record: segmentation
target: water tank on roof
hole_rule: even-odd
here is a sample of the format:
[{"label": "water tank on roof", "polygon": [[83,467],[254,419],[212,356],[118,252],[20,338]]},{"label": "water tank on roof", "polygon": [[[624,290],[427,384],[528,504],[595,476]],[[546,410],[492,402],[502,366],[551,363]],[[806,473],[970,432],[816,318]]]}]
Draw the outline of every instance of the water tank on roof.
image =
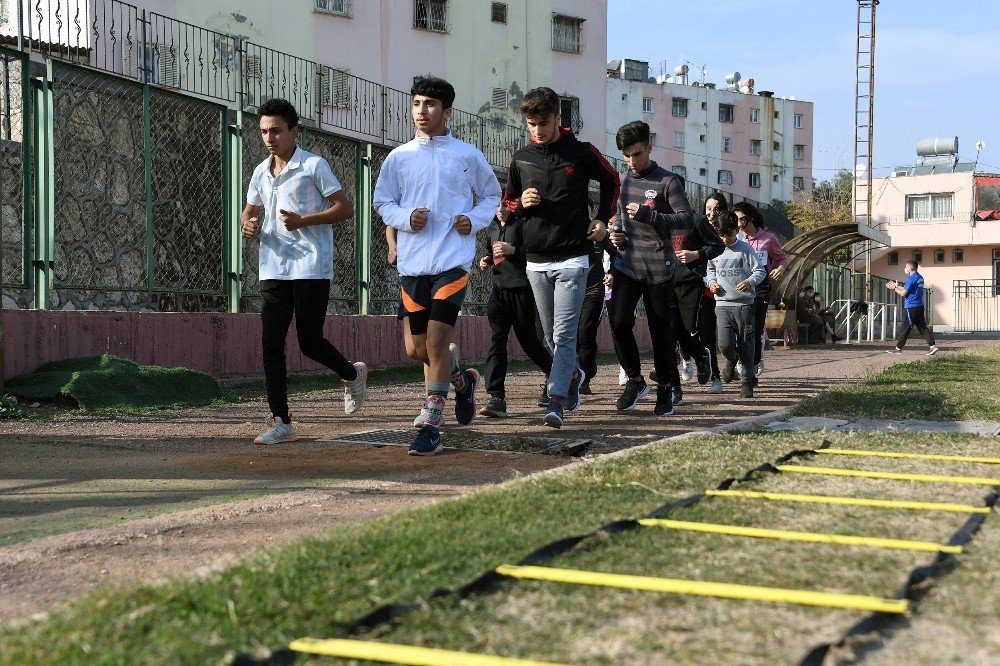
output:
[{"label": "water tank on roof", "polygon": [[922,156],[945,155],[958,155],[958,136],[950,136],[948,137],[939,137],[920,139],[917,142],[917,155]]}]

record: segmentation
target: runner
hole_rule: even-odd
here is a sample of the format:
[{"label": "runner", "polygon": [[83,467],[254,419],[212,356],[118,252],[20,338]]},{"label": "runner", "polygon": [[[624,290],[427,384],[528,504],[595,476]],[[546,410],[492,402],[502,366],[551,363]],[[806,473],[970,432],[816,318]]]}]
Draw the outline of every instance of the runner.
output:
[{"label": "runner", "polygon": [[[287,399],[286,338],[294,314],[298,343],[303,354],[336,372],[344,384],[344,412],[351,415],[362,408],[365,397],[368,368],[364,362],[350,362],[324,336],[323,331],[333,273],[333,224],[352,218],[354,212],[327,161],[296,146],[300,131],[298,113],[289,101],[274,98],[259,107],[261,136],[270,156],[255,168],[248,187],[247,203],[241,216],[242,233],[245,238],[260,237],[259,264],[259,282],[261,297],[262,355],[268,402],[272,415],[269,429],[254,440],[255,445],[296,441],[298,437],[291,421]],[[259,218],[261,209],[264,213],[263,224]]]},{"label": "runner", "polygon": [[406,349],[411,358],[427,363],[427,398],[418,420],[424,421],[408,452],[413,455],[434,455],[443,449],[440,431],[449,385],[455,385],[455,416],[459,424],[469,424],[476,413],[475,392],[480,374],[474,369],[460,370],[450,347],[475,256],[475,233],[487,227],[500,201],[499,183],[480,150],[453,137],[445,125],[452,113],[455,90],[447,81],[430,76],[418,78],[411,89],[412,100],[411,113],[417,131],[414,139],[394,149],[385,160],[376,183],[373,206],[386,224],[397,230],[397,259],[403,304],[414,349]]}]

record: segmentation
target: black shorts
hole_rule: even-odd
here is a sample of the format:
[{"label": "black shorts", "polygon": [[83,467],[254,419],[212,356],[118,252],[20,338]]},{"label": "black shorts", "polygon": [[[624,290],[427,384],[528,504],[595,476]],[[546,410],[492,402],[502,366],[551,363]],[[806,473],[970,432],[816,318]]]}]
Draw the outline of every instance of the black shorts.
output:
[{"label": "black shorts", "polygon": [[456,323],[466,293],[470,275],[463,268],[454,268],[436,275],[414,276],[400,276],[402,307],[407,312],[411,335],[421,335],[426,333],[429,321],[432,320],[452,326]]}]

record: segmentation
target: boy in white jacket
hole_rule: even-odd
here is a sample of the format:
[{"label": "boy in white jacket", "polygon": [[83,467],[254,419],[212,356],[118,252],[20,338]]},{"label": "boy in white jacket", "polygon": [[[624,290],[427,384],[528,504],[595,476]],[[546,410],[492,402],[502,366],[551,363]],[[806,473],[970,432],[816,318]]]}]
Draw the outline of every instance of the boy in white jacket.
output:
[{"label": "boy in white jacket", "polygon": [[397,230],[397,262],[408,331],[406,345],[409,356],[426,364],[427,399],[422,411],[423,423],[408,452],[412,455],[434,455],[442,450],[440,426],[450,383],[456,389],[455,419],[462,424],[470,423],[476,411],[475,390],[480,376],[475,369],[459,370],[449,350],[457,318],[463,301],[475,255],[475,234],[489,225],[502,195],[496,176],[479,149],[455,138],[445,126],[452,113],[455,91],[447,81],[433,77],[417,78],[411,90],[412,100],[411,112],[417,132],[414,139],[392,151],[382,166],[375,188],[373,207],[387,225]]}]

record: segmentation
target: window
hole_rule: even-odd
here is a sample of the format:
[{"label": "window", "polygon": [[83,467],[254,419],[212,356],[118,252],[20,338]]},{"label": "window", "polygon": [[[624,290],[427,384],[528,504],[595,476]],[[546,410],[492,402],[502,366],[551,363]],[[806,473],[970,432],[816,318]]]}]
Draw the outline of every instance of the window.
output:
[{"label": "window", "polygon": [[707,169],[705,168],[700,168],[699,171],[699,176],[701,177],[705,177],[707,174]]},{"label": "window", "polygon": [[749,111],[749,119],[751,123],[760,123],[759,116],[759,109],[755,108],[751,108]]},{"label": "window", "polygon": [[342,108],[350,108],[350,76],[347,71],[330,68],[324,66],[321,70],[322,79],[320,89],[322,93],[322,105],[327,107]]},{"label": "window", "polygon": [[722,152],[732,152],[732,137],[722,137]]},{"label": "window", "polygon": [[775,141],[774,143],[773,141],[773,150],[776,151],[780,151],[780,142]]},{"label": "window", "polygon": [[798,129],[802,128],[802,121],[803,117],[802,114],[793,114],[793,122],[794,128]]},{"label": "window", "polygon": [[779,111],[775,110],[777,111],[774,111],[774,119],[779,119]]},{"label": "window", "polygon": [[657,133],[655,132],[650,132],[650,139],[649,137],[650,145],[656,146],[657,144]]},{"label": "window", "polygon": [[574,53],[581,53],[581,40],[582,26],[584,19],[562,15],[554,15],[552,21],[552,50]]},{"label": "window", "polygon": [[798,191],[804,190],[804,177],[800,176],[793,176],[793,188]]},{"label": "window", "polygon": [[717,178],[718,178],[718,184],[725,185],[731,185],[733,181],[733,176],[731,170],[719,170]]},{"label": "window", "polygon": [[700,137],[699,138],[700,142],[704,143],[706,139],[706,135],[702,134],[698,136]]},{"label": "window", "polygon": [[936,248],[933,253],[933,264],[941,264],[945,263],[945,250],[941,248]]},{"label": "window", "polygon": [[349,17],[352,3],[352,0],[315,0],[315,11],[323,13],[327,13],[336,15]]},{"label": "window", "polygon": [[446,0],[415,0],[414,13],[414,28],[419,29],[440,32],[448,32],[446,5]]},{"label": "window", "polygon": [[580,117],[579,102],[579,98],[573,97],[560,97],[560,113],[563,126],[568,126],[574,133],[578,133],[582,128],[582,120]]},{"label": "window", "polygon": [[686,117],[688,114],[688,100],[683,98],[674,98],[672,102],[672,115],[676,117]]},{"label": "window", "polygon": [[685,148],[685,136],[684,132],[674,132],[674,148]]},{"label": "window", "polygon": [[506,24],[507,22],[507,4],[499,2],[492,2],[491,9],[491,21],[495,23]]},{"label": "window", "polygon": [[893,266],[897,266],[899,262],[899,255],[898,251],[890,251],[887,256],[887,261],[888,265]]},{"label": "window", "polygon": [[954,249],[952,253],[952,263],[956,263],[959,264],[964,262],[964,251],[961,249]]},{"label": "window", "polygon": [[734,109],[733,105],[725,104],[719,104],[719,122],[733,123],[734,119]]},{"label": "window", "polygon": [[795,144],[793,150],[793,159],[798,160],[804,160],[805,146],[801,144]]},{"label": "window", "polygon": [[953,218],[953,193],[945,193],[941,194],[911,195],[906,196],[906,220],[911,221],[944,220]]},{"label": "window", "polygon": [[687,174],[686,167],[679,165],[673,165],[670,170],[674,173],[682,177],[686,178]]},{"label": "window", "polygon": [[[755,172],[749,174],[749,187],[754,188],[761,188],[761,177],[760,173]],[[720,183],[722,182],[721,179],[721,171],[720,174]]]},{"label": "window", "polygon": [[509,105],[508,89],[495,87],[492,89],[491,100],[491,108],[507,109]]},{"label": "window", "polygon": [[147,83],[171,87],[179,87],[178,51],[176,46],[154,43],[148,43],[143,46],[136,41],[130,43],[126,41],[123,45],[123,66],[125,75]]},{"label": "window", "polygon": [[749,151],[751,155],[761,155],[761,148],[762,144],[761,140],[750,140]]},{"label": "window", "polygon": [[642,105],[643,109],[643,112],[648,113],[653,113],[653,97],[643,97]]},{"label": "window", "polygon": [[774,174],[772,177],[772,182],[777,183],[779,182],[779,176],[778,174]]},{"label": "window", "polygon": [[912,251],[912,259],[918,262],[918,264],[922,264],[923,262],[922,250],[917,249]]}]

